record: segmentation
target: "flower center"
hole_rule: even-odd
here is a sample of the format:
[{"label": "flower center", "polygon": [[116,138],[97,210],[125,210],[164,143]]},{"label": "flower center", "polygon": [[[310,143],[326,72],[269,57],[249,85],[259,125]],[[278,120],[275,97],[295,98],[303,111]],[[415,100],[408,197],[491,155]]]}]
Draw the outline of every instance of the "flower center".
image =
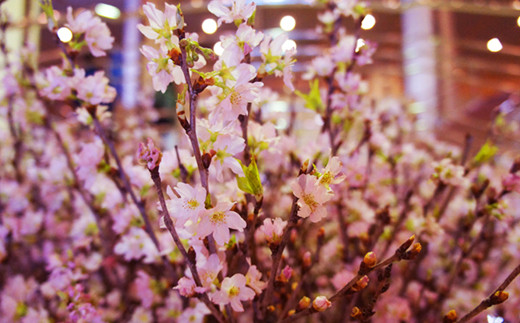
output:
[{"label": "flower center", "polygon": [[230,101],[232,105],[238,105],[242,101],[242,97],[241,97],[240,93],[236,92],[232,92],[230,96]]},{"label": "flower center", "polygon": [[198,201],[194,199],[192,199],[187,202],[188,208],[193,209],[194,209],[200,205]]},{"label": "flower center", "polygon": [[228,295],[232,297],[237,296],[240,292],[240,288],[236,286],[234,286],[228,291]]},{"label": "flower center", "polygon": [[304,194],[302,197],[303,200],[305,204],[306,204],[310,207],[312,211],[314,211],[318,205],[318,204],[317,200],[316,202],[312,194]]},{"label": "flower center", "polygon": [[226,214],[223,212],[214,212],[210,217],[211,222],[215,223],[213,224],[223,223],[225,222]]},{"label": "flower center", "polygon": [[320,184],[324,184],[327,185],[331,183],[333,178],[332,173],[327,171],[327,172],[324,173],[320,180]]}]

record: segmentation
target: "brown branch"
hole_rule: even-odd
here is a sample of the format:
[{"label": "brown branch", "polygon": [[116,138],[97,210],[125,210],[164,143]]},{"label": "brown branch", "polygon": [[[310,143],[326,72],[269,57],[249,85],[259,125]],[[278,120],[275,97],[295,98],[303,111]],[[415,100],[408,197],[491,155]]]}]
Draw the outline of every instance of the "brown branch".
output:
[{"label": "brown branch", "polygon": [[467,322],[471,319],[479,314],[483,311],[492,306],[499,304],[503,302],[507,299],[507,293],[502,293],[520,273],[520,265],[518,265],[507,277],[500,285],[489,297],[484,300],[476,307],[460,319],[457,323]]},{"label": "brown branch", "polygon": [[[159,173],[159,167],[156,167],[152,170],[150,170],[151,177],[154,183],[160,203],[162,211],[164,222],[177,247],[180,251],[188,265],[196,285],[202,287],[202,282],[198,273],[194,259],[191,260],[177,233],[165,202],[165,198],[162,190],[160,174]],[[209,299],[206,293],[201,294],[201,299],[210,310],[211,312],[220,323],[225,322],[224,318],[220,312]]]}]

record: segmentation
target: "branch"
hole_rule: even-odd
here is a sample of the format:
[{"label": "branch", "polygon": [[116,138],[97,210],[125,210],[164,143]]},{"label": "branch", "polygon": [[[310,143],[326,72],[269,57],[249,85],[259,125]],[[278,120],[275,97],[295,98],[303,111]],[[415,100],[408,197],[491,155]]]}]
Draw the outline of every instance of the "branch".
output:
[{"label": "branch", "polygon": [[457,323],[467,322],[471,319],[479,314],[483,311],[490,307],[501,303],[508,299],[508,292],[503,292],[520,273],[520,265],[518,265],[507,277],[503,282],[489,297],[484,300],[476,307],[471,311],[460,319]]}]

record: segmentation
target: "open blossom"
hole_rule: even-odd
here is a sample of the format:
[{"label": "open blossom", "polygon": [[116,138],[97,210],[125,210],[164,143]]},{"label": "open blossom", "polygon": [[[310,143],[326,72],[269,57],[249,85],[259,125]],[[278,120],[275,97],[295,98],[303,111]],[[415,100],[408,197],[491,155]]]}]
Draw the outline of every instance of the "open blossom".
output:
[{"label": "open blossom", "polygon": [[326,216],[326,209],[324,203],[331,199],[332,196],[323,185],[320,185],[316,177],[308,174],[304,174],[299,176],[297,180],[290,185],[293,190],[293,194],[298,198],[298,205],[299,207],[298,216],[305,218],[310,217],[311,222],[317,222]]},{"label": "open blossom", "polygon": [[228,202],[219,202],[213,209],[205,210],[197,227],[197,235],[202,238],[206,237],[212,233],[215,240],[218,245],[224,245],[230,240],[230,229],[235,229],[241,231],[246,227],[246,222],[242,219],[238,213],[230,210],[233,204]]},{"label": "open blossom", "polygon": [[77,91],[77,97],[91,105],[98,105],[102,103],[110,103],[116,98],[116,90],[108,84],[109,80],[105,76],[104,71],[97,71],[94,75],[86,76],[85,78],[85,71],[83,70],[76,69],[73,82]]},{"label": "open blossom", "polygon": [[276,244],[280,242],[282,237],[283,231],[286,225],[287,225],[287,221],[285,221],[280,218],[275,218],[274,221],[270,218],[266,218],[263,223],[258,229],[258,236],[265,239],[269,243]]},{"label": "open blossom", "polygon": [[147,58],[147,71],[152,77],[152,82],[154,90],[163,92],[164,93],[171,82],[178,84],[184,83],[185,79],[180,66],[175,65],[168,55],[167,49],[165,45],[159,46],[159,50],[149,46],[143,45],[140,50],[143,55]]},{"label": "open blossom", "polygon": [[232,3],[232,7],[230,8],[225,5],[222,0],[212,0],[208,5],[208,10],[219,18],[218,21],[218,27],[223,23],[221,22],[229,23],[238,21],[239,23],[243,20],[248,20],[253,14],[256,9],[256,6],[254,2],[250,2],[246,0],[234,0]]},{"label": "open blossom", "polygon": [[342,182],[346,177],[343,175],[338,176],[341,171],[342,167],[342,163],[338,157],[331,157],[328,162],[326,168],[321,171],[321,175],[319,178],[319,183],[327,187],[331,184],[337,184]]},{"label": "open blossom", "polygon": [[238,28],[235,36],[224,36],[220,37],[221,43],[224,51],[220,57],[227,67],[236,66],[240,64],[244,57],[252,52],[254,48],[258,46],[262,40],[264,36],[262,32],[257,32],[250,26],[246,23],[242,23]]},{"label": "open blossom", "polygon": [[71,89],[70,78],[64,73],[62,69],[56,66],[52,66],[36,76],[37,82],[40,89],[39,91],[40,95],[44,96],[52,100],[65,100],[71,93]]},{"label": "open blossom", "polygon": [[158,251],[152,241],[144,230],[140,228],[132,227],[127,234],[124,235],[121,239],[114,247],[114,251],[116,254],[124,256],[125,260],[128,261],[144,257],[143,263],[152,263],[158,255]]},{"label": "open blossom", "polygon": [[214,117],[221,119],[224,122],[235,120],[240,114],[247,115],[247,103],[255,101],[258,97],[259,91],[263,84],[262,82],[250,82],[256,75],[254,68],[248,64],[241,64],[233,71],[236,81],[227,80],[226,85],[228,89],[224,90],[225,96],[217,106]]},{"label": "open blossom", "polygon": [[211,254],[207,259],[199,260],[197,262],[197,267],[198,271],[204,290],[209,290],[217,278],[219,273],[223,268],[223,266],[217,254]]},{"label": "open blossom", "polygon": [[160,42],[162,37],[169,39],[172,35],[172,31],[178,28],[177,14],[177,7],[171,4],[165,3],[165,11],[163,12],[157,9],[154,3],[148,2],[143,6],[143,10],[150,24],[148,27],[140,23],[137,27],[147,38]]},{"label": "open blossom", "polygon": [[431,175],[433,180],[442,182],[443,184],[452,185],[458,186],[464,183],[464,167],[459,165],[455,165],[450,158],[445,158],[439,162],[431,162],[435,172]]},{"label": "open blossom", "polygon": [[178,280],[178,285],[173,288],[177,289],[182,296],[189,297],[195,295],[196,291],[195,292],[196,285],[192,278],[183,277]]},{"label": "open blossom", "polygon": [[218,181],[223,181],[223,169],[228,168],[238,175],[242,175],[243,171],[239,163],[233,156],[243,151],[245,144],[243,138],[229,134],[220,134],[213,145],[213,148],[216,153],[210,167],[211,172],[216,175]]},{"label": "open blossom", "polygon": [[74,34],[81,34],[85,33],[85,41],[89,49],[93,56],[98,57],[104,56],[106,55],[105,51],[111,49],[113,45],[114,39],[111,35],[108,26],[99,17],[93,16],[90,11],[84,11],[80,13],[74,18],[71,7],[67,7],[67,25]]},{"label": "open blossom", "polygon": [[241,274],[236,274],[231,277],[226,277],[223,281],[221,285],[221,290],[213,294],[213,302],[223,305],[230,304],[234,311],[240,312],[244,311],[241,301],[247,301],[252,300],[255,296],[255,292],[250,288],[246,286],[246,277]]},{"label": "open blossom", "polygon": [[174,189],[179,197],[177,197],[169,187],[167,191],[170,198],[171,199],[166,201],[167,207],[173,219],[176,226],[183,226],[189,219],[193,223],[197,223],[200,212],[204,211],[204,206],[206,195],[206,191],[201,185],[193,187],[180,181]]},{"label": "open blossom", "polygon": [[246,274],[246,282],[247,286],[251,287],[257,294],[261,294],[263,289],[265,289],[267,284],[265,282],[261,281],[262,275],[262,274],[257,268],[255,265],[251,265],[253,266],[250,266],[247,273]]}]

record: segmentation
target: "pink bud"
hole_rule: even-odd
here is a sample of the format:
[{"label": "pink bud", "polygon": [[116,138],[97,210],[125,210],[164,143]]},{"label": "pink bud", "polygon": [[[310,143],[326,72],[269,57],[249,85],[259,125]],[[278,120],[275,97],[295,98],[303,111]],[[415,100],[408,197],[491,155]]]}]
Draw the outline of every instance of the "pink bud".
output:
[{"label": "pink bud", "polygon": [[324,311],[330,307],[332,303],[324,296],[319,296],[315,298],[313,302],[313,307],[316,311],[320,312]]},{"label": "pink bud", "polygon": [[156,147],[152,139],[148,138],[146,146],[144,143],[139,143],[139,147],[137,153],[137,158],[140,164],[146,165],[148,169],[152,170],[158,167],[160,163],[162,158],[162,154],[160,150]]}]

